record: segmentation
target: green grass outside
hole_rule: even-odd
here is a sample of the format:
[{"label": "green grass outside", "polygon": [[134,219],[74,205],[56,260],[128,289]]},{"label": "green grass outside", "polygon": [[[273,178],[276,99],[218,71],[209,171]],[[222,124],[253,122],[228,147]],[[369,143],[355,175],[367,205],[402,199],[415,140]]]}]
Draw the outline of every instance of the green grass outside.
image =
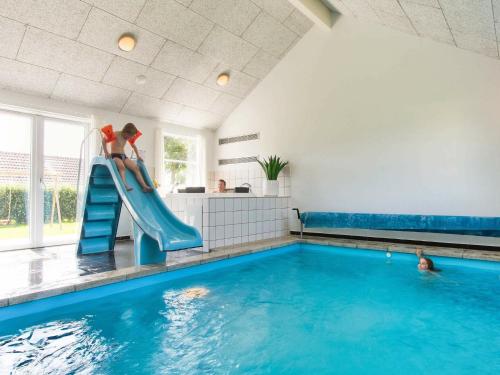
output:
[{"label": "green grass outside", "polygon": [[[46,224],[44,225],[43,232],[45,237],[54,237],[58,236],[75,234],[77,229],[77,222],[64,222],[61,229],[58,223],[52,224],[54,225]],[[28,229],[28,225],[0,225],[0,240],[5,239],[17,239],[26,238],[29,236]]]}]

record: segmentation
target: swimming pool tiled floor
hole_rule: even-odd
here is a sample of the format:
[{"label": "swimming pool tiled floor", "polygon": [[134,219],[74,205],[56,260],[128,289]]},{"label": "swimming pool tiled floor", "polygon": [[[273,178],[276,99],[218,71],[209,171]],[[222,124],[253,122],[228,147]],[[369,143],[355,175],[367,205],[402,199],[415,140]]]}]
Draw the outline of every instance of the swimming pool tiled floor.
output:
[{"label": "swimming pool tiled floor", "polygon": [[80,257],[76,255],[76,245],[57,246],[44,248],[0,252],[0,307],[70,292],[134,278],[172,270],[235,256],[262,251],[272,248],[299,242],[318,243],[336,246],[414,253],[417,247],[422,248],[427,255],[447,256],[461,258],[500,261],[500,252],[408,245],[380,242],[314,237],[306,237],[302,240],[295,236],[289,236],[270,240],[257,241],[239,246],[219,248],[208,253],[192,250],[170,252],[167,257],[167,264],[134,266],[133,241],[118,241],[114,253],[90,255]]}]

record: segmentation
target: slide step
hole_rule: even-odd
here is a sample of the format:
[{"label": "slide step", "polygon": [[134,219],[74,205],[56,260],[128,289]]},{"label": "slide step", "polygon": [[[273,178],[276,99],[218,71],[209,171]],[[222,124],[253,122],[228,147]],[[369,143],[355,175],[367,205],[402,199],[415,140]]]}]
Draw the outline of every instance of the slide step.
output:
[{"label": "slide step", "polygon": [[88,238],[106,236],[111,236],[113,232],[112,223],[111,221],[102,221],[98,222],[89,222],[84,224],[83,228],[83,232],[84,238]]},{"label": "slide step", "polygon": [[107,205],[100,204],[102,205],[88,205],[86,212],[86,221],[112,220],[115,218],[115,205]]},{"label": "slide step", "polygon": [[98,176],[94,176],[93,178],[92,176],[92,181],[95,186],[114,186],[114,181],[112,177],[106,177]]},{"label": "slide step", "polygon": [[82,254],[89,254],[102,252],[111,250],[110,247],[110,243],[109,238],[105,237],[100,237],[102,238],[98,238],[84,239],[80,240],[80,250]]},{"label": "slide step", "polygon": [[116,203],[119,201],[119,197],[117,191],[113,188],[105,189],[107,188],[101,188],[97,189],[95,188],[91,188],[90,191],[90,202],[93,203]]}]

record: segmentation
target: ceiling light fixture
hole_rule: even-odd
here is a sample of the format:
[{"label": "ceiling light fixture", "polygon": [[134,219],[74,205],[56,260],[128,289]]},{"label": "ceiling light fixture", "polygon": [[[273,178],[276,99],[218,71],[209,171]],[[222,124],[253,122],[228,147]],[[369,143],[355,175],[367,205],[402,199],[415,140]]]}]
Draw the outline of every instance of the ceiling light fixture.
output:
[{"label": "ceiling light fixture", "polygon": [[135,38],[132,34],[126,33],[119,38],[118,43],[118,47],[123,51],[128,52],[132,51],[135,47],[136,43],[136,39]]},{"label": "ceiling light fixture", "polygon": [[136,76],[136,84],[139,85],[144,85],[146,83],[147,77],[144,75],[140,75]]},{"label": "ceiling light fixture", "polygon": [[220,86],[225,86],[229,83],[230,77],[228,73],[222,73],[217,77],[216,83]]}]

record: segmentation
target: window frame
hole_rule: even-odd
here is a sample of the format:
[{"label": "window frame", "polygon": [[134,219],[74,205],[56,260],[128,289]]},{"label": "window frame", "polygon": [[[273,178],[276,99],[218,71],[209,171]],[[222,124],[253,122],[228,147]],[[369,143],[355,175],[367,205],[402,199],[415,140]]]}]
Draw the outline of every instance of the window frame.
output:
[{"label": "window frame", "polygon": [[[167,131],[163,131],[162,134],[162,182],[165,186],[166,169],[165,166],[165,162],[181,163],[188,165],[195,166],[196,170],[196,180],[195,184],[200,185],[202,178],[202,173],[201,148],[201,144],[199,136],[194,136],[172,133]],[[165,150],[165,145],[166,137],[188,140],[194,142],[196,151],[195,161],[173,159],[167,158]],[[167,191],[166,191],[166,193],[172,193]],[[171,190],[174,191],[175,187]]]}]

